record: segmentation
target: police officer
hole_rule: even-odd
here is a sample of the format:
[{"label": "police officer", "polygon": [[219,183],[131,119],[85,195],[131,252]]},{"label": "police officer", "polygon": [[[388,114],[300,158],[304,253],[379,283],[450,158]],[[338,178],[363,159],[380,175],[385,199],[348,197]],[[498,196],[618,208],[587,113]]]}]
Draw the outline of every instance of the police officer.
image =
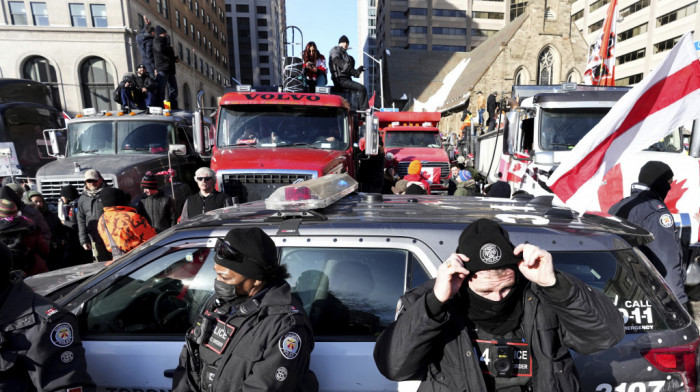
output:
[{"label": "police officer", "polygon": [[96,390],[95,385],[88,373],[85,355],[78,332],[75,316],[71,313],[63,310],[47,299],[35,293],[23,281],[21,277],[11,274],[12,256],[6,246],[0,242],[0,391],[52,391],[87,392]]},{"label": "police officer", "polygon": [[373,354],[380,373],[393,380],[421,380],[420,390],[500,391],[578,391],[579,386],[569,348],[586,355],[610,347],[625,337],[622,318],[610,300],[602,293],[591,289],[575,277],[553,269],[552,258],[549,253],[531,244],[521,244],[514,248],[506,231],[490,219],[480,219],[467,226],[460,236],[457,250],[438,269],[437,278],[409,292],[401,298],[397,318],[379,337]]},{"label": "police officer", "polygon": [[640,170],[637,183],[632,184],[631,195],[623,199],[611,207],[608,213],[618,216],[642,227],[654,235],[654,240],[639,247],[664,278],[680,302],[687,305],[688,298],[685,292],[685,271],[682,265],[682,250],[673,217],[664,202],[667,195],[671,188],[671,184],[674,176],[672,169],[665,163],[658,161],[649,161]]},{"label": "police officer", "polygon": [[187,333],[187,337],[173,381],[173,391],[207,391],[216,392],[248,389],[293,391],[300,390],[317,391],[318,384],[314,374],[309,369],[310,355],[314,345],[311,324],[299,301],[291,296],[290,287],[284,280],[289,276],[285,266],[278,264],[275,242],[259,228],[231,229],[223,239],[219,239],[215,245],[214,268],[217,277],[214,283],[215,295],[208,302],[192,328]]}]

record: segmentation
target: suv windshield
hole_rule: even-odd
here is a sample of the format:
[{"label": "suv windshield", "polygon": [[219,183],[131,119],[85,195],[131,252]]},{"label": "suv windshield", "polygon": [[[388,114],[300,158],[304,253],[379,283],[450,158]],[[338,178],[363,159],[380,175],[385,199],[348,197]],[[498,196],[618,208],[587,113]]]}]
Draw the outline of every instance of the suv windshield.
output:
[{"label": "suv windshield", "polygon": [[441,144],[438,131],[388,131],[387,129],[385,136],[385,147],[389,148],[406,147],[418,147],[441,148]]},{"label": "suv windshield", "polygon": [[217,139],[217,147],[239,146],[250,147],[270,147],[303,146],[325,149],[344,150],[348,148],[349,138],[348,122],[346,112],[341,108],[311,107],[298,107],[282,105],[237,105],[221,108]]},{"label": "suv windshield", "polygon": [[77,156],[89,154],[103,154],[166,153],[168,148],[168,138],[174,135],[172,124],[167,122],[145,121],[97,121],[95,122],[82,122],[69,124],[69,131],[68,156]]}]

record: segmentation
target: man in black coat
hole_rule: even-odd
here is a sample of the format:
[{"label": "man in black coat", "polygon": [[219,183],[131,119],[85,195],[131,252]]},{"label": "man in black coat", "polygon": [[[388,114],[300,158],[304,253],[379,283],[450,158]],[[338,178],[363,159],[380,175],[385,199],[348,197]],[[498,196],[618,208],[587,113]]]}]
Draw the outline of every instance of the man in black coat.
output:
[{"label": "man in black coat", "polygon": [[153,49],[153,43],[155,36],[155,30],[151,25],[149,20],[145,15],[143,16],[144,22],[144,27],[141,33],[137,35],[136,40],[143,64],[144,65],[149,76],[155,79],[157,72],[155,72]]},{"label": "man in black coat", "polygon": [[609,298],[568,274],[554,270],[551,254],[531,244],[511,245],[507,232],[495,222],[487,219],[479,219],[468,226],[460,235],[458,249],[438,269],[437,278],[407,293],[400,300],[397,319],[379,336],[374,352],[375,361],[380,372],[392,381],[421,380],[420,390],[499,391],[503,390],[576,391],[580,389],[569,348],[586,355],[611,347],[624,337],[623,319]]},{"label": "man in black coat", "polygon": [[160,191],[156,177],[149,170],[143,178],[141,182],[141,186],[146,196],[138,202],[137,209],[137,213],[145,218],[152,227],[159,233],[173,226],[176,222],[177,216],[173,199]]},{"label": "man in black coat", "polygon": [[[176,64],[179,60],[170,42],[167,31],[160,25],[155,28],[155,36],[153,43],[153,55],[155,70],[157,71],[158,91],[154,105],[162,106],[164,100],[168,99],[172,110],[178,110],[178,104],[177,100],[178,94],[178,89],[176,77]],[[166,85],[167,87],[167,95],[166,92]]]},{"label": "man in black coat", "polygon": [[338,46],[332,48],[329,57],[329,67],[331,71],[331,75],[334,85],[338,86],[344,89],[357,92],[359,95],[359,110],[366,110],[368,107],[367,91],[364,85],[352,80],[352,77],[359,78],[364,69],[362,65],[355,70],[355,60],[347,52],[349,45],[349,40],[347,36],[343,35],[339,40]]},{"label": "man in black coat", "polygon": [[221,392],[245,390],[272,391],[316,391],[319,385],[313,372],[309,370],[310,356],[314,346],[313,334],[310,321],[298,299],[292,296],[290,286],[285,280],[289,275],[285,266],[279,264],[275,242],[259,228],[231,229],[224,238],[218,240],[215,246],[214,269],[217,276],[214,285],[215,293],[186,335],[186,342],[173,378],[173,392],[196,391]]},{"label": "man in black coat", "polygon": [[498,93],[499,92],[495,91],[487,97],[487,111],[489,115],[488,122],[488,132],[494,129],[496,122],[496,117],[498,113],[499,107],[497,100]]},{"label": "man in black coat", "polygon": [[101,192],[106,186],[103,178],[97,170],[91,169],[85,172],[85,186],[83,194],[78,198],[77,205],[77,216],[79,240],[82,246],[85,250],[92,251],[98,262],[112,260],[112,255],[106,248],[99,234],[97,225],[99,219],[103,213],[103,204],[101,200]]},{"label": "man in black coat", "polygon": [[91,392],[96,390],[95,385],[88,373],[85,355],[78,332],[78,324],[74,315],[60,308],[56,304],[37,294],[23,282],[21,278],[11,273],[12,256],[6,246],[0,242],[0,391],[29,391],[34,390],[56,392],[60,391]]},{"label": "man in black coat", "polygon": [[215,189],[216,180],[215,176],[216,172],[208,167],[200,167],[195,173],[195,179],[199,188],[199,192],[189,196],[182,207],[182,212],[178,222],[183,222],[191,219],[200,214],[213,210],[233,205],[232,199],[224,193],[220,192]]},{"label": "man in black coat", "polygon": [[639,247],[665,279],[667,283],[681,303],[687,304],[688,298],[685,292],[685,270],[682,264],[682,250],[673,217],[664,202],[666,196],[670,190],[674,174],[671,168],[665,163],[658,161],[649,161],[640,170],[637,183],[632,184],[631,195],[623,199],[611,207],[608,213],[625,219],[644,228],[654,235],[654,240]]}]

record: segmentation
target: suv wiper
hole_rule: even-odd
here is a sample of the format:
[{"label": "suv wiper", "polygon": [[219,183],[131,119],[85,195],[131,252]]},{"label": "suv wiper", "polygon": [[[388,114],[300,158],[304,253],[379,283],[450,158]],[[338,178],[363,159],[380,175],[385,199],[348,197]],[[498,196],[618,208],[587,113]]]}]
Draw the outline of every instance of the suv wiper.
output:
[{"label": "suv wiper", "polygon": [[296,142],[296,143],[280,145],[277,145],[277,147],[294,147],[301,146],[310,147],[316,149],[320,149],[320,147],[315,146],[311,144],[299,142]]},{"label": "suv wiper", "polygon": [[95,153],[99,151],[100,150],[83,150],[79,151],[74,152],[76,153]]}]

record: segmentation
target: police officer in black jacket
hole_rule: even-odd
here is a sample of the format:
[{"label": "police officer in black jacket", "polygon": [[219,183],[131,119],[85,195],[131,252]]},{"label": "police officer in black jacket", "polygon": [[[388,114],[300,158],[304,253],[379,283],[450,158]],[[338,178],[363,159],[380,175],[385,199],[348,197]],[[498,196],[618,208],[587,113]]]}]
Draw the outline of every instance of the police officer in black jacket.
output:
[{"label": "police officer in black jacket", "polygon": [[531,244],[521,244],[514,248],[506,231],[490,219],[480,219],[469,225],[460,235],[458,249],[438,269],[437,278],[409,292],[401,298],[397,318],[380,336],[375,347],[374,358],[380,372],[393,381],[422,380],[420,390],[428,391],[449,390],[472,391],[576,391],[580,389],[569,348],[586,355],[611,347],[624,337],[623,319],[607,297],[572,276],[553,269],[552,258],[549,253]]},{"label": "police officer in black jacket", "polygon": [[22,278],[10,273],[12,257],[7,247],[0,242],[0,391],[51,391],[90,392],[96,390],[95,385],[88,373],[85,355],[78,332],[75,316],[71,313],[63,310],[47,299],[35,293],[23,282]]},{"label": "police officer in black jacket", "polygon": [[314,346],[311,324],[299,301],[292,297],[290,287],[284,280],[289,276],[285,266],[279,265],[275,243],[259,228],[231,229],[223,239],[219,239],[215,246],[214,267],[217,277],[214,284],[215,294],[186,335],[186,340],[173,381],[173,391],[201,391],[216,392],[246,390],[315,391],[319,388],[314,373],[309,370],[310,355]]},{"label": "police officer in black jacket", "polygon": [[682,265],[682,249],[673,217],[664,202],[667,195],[671,188],[671,184],[674,176],[672,169],[665,163],[658,161],[649,161],[640,170],[637,183],[632,184],[631,195],[618,202],[609,209],[608,213],[625,219],[644,228],[654,235],[654,240],[639,247],[664,278],[671,289],[681,303],[687,304],[688,298],[685,292],[685,271]]},{"label": "police officer in black jacket", "polygon": [[229,196],[216,190],[215,187],[216,182],[215,171],[207,167],[200,167],[195,173],[195,180],[199,188],[199,192],[189,196],[182,207],[182,213],[179,222],[183,222],[191,219],[200,214],[227,206],[231,206],[233,202]]}]

